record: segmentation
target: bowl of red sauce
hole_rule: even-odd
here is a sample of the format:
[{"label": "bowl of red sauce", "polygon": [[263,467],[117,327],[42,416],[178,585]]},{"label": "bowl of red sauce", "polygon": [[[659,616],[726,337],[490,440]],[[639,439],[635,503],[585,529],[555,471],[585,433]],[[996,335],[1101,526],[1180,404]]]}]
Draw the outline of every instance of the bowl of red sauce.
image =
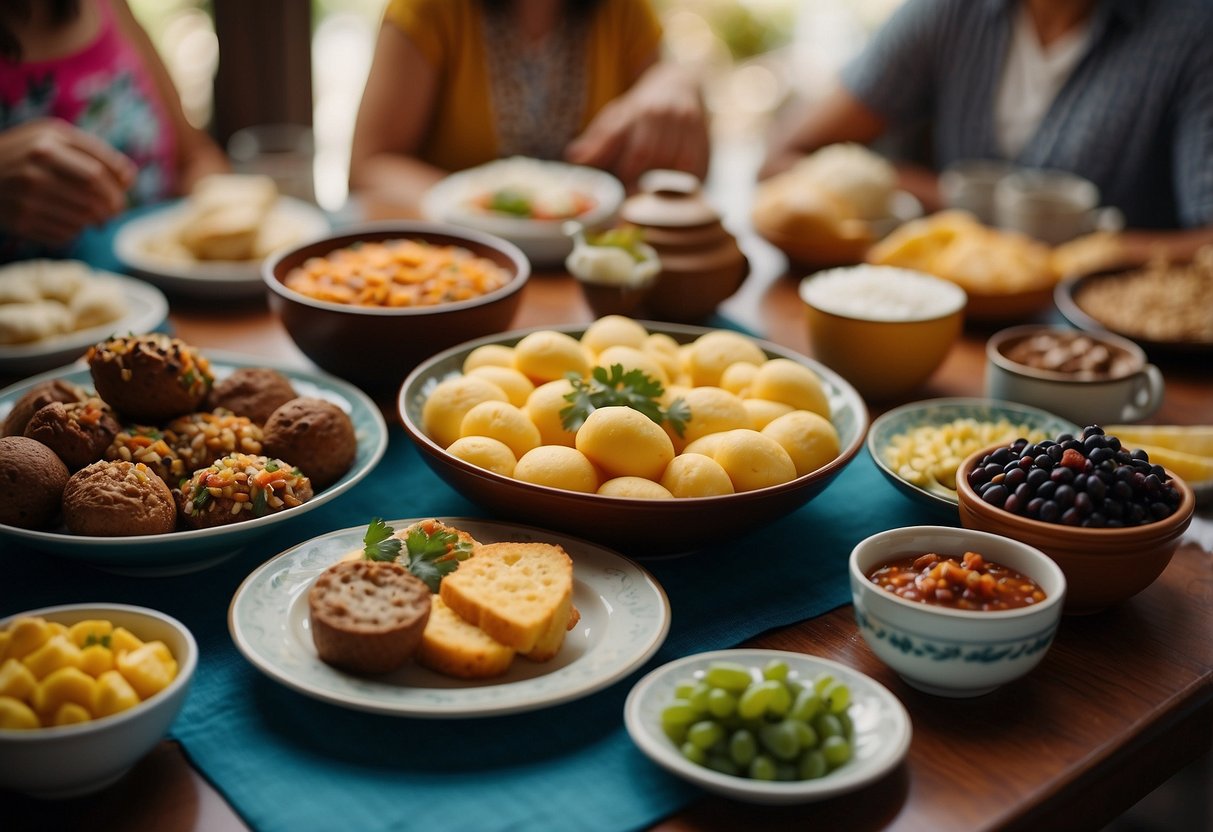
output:
[{"label": "bowl of red sauce", "polygon": [[977,697],[1023,676],[1038,665],[1052,643],[1060,620],[1067,582],[1060,568],[1040,550],[1012,539],[974,530],[940,526],[914,526],[880,532],[856,544],[849,558],[850,582],[857,626],[869,648],[910,686],[931,694],[952,697]]}]

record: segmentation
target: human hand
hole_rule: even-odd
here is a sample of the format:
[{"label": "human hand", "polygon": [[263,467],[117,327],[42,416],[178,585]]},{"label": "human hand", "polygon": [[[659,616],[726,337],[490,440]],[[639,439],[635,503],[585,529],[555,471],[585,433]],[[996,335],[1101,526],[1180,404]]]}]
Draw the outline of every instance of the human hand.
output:
[{"label": "human hand", "polygon": [[628,92],[611,102],[596,115],[583,133],[568,146],[565,156],[569,162],[612,170],[626,183],[633,183],[644,171],[660,168],[687,171],[701,178],[706,176],[710,152],[707,119],[696,82],[685,72],[672,64],[658,64],[649,70]]},{"label": "human hand", "polygon": [[136,167],[130,159],[99,138],[58,119],[46,118],[28,122],[0,132],[0,227],[21,238],[50,245],[62,245],[73,239],[87,226],[107,220],[125,208],[125,193],[135,179]]}]

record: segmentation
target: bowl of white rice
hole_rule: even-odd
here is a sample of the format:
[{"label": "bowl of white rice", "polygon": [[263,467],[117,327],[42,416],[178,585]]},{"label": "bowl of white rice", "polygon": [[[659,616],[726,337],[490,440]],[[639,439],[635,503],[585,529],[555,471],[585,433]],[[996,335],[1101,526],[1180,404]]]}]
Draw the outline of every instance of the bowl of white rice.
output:
[{"label": "bowl of white rice", "polygon": [[803,279],[798,292],[805,306],[810,347],[815,357],[848,380],[868,400],[888,401],[912,392],[924,384],[944,360],[962,330],[966,293],[954,283],[918,271],[884,266],[860,265],[818,272]]}]

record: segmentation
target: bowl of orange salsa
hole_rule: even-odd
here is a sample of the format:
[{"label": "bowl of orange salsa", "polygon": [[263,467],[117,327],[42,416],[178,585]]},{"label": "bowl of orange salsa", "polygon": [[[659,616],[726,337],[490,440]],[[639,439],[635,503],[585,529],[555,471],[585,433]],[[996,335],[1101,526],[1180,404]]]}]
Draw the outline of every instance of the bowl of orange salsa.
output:
[{"label": "bowl of orange salsa", "polygon": [[877,533],[858,543],[850,554],[849,569],[856,624],[871,651],[913,688],[936,695],[959,698],[981,695],[1022,677],[1038,665],[1050,647],[1060,620],[1066,589],[1065,577],[1059,567],[1040,550],[1010,538],[973,530],[941,526],[913,526]]},{"label": "bowl of orange salsa", "polygon": [[472,338],[509,329],[520,302],[522,289],[530,275],[530,262],[517,246],[491,234],[439,223],[402,221],[363,225],[282,251],[264,263],[262,275],[268,290],[269,305],[301,351],[318,366],[379,396],[393,392],[412,368],[431,355]]}]

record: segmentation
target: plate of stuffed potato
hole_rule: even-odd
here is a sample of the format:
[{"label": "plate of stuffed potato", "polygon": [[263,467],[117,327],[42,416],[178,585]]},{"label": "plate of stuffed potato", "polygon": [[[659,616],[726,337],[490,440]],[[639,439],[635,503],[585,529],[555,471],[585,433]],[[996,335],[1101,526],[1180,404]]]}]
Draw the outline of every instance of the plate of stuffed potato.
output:
[{"label": "plate of stuffed potato", "polygon": [[[378,407],[356,387],[326,375],[295,370],[268,360],[209,350],[204,354],[175,339],[153,333],[145,336],[120,336],[96,345],[91,364],[86,360],[33,377],[0,391],[0,419],[4,424],[0,460],[13,490],[0,517],[0,538],[112,571],[142,574],[177,574],[199,570],[236,554],[252,540],[341,495],[373,470],[386,449],[387,429]],[[284,423],[295,424],[302,407],[344,436],[340,458],[318,456],[293,442],[312,441],[321,446],[337,435],[304,437]],[[149,365],[172,374],[170,384],[158,386],[137,358],[146,354],[161,359]],[[276,399],[267,399],[264,391],[280,385]],[[217,392],[224,392],[223,405],[214,404]]]}]

